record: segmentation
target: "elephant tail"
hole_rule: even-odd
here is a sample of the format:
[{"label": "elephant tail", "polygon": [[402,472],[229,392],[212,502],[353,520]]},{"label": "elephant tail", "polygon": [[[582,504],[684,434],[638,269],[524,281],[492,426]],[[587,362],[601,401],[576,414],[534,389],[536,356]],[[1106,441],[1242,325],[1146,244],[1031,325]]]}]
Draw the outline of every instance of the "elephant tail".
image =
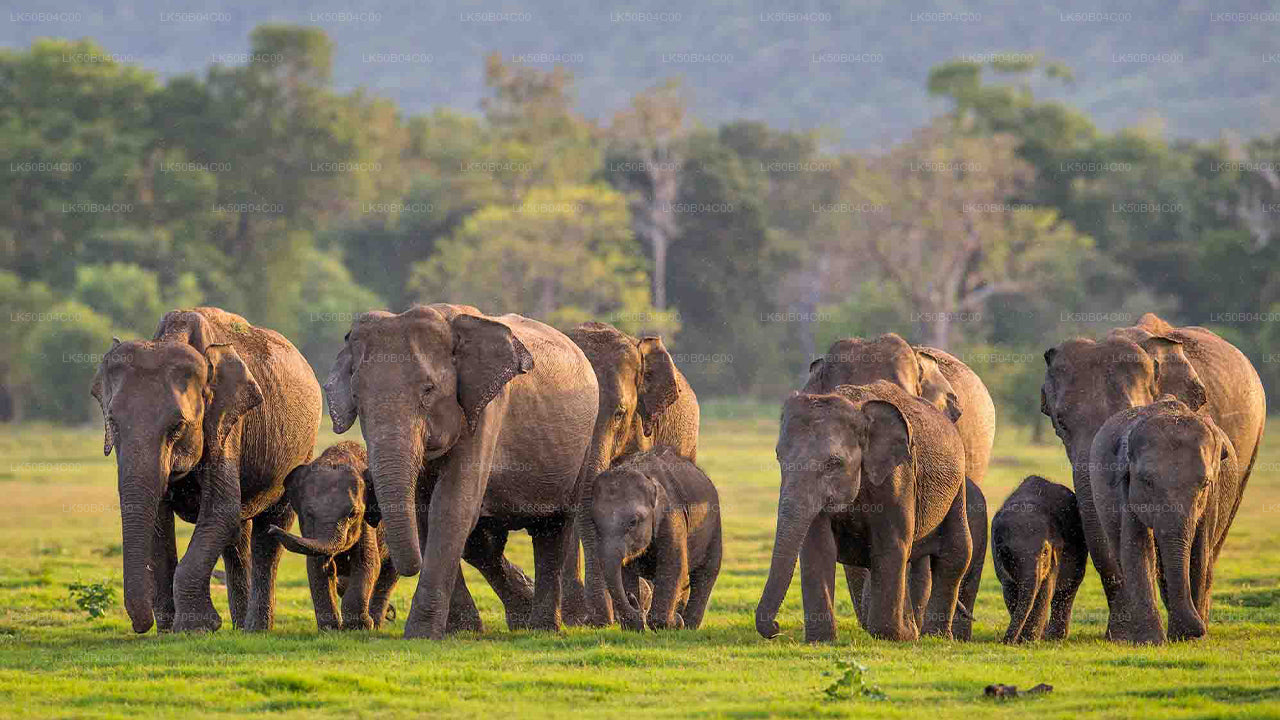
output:
[{"label": "elephant tail", "polygon": [[1021,569],[1014,607],[1011,613],[1010,623],[1002,642],[1009,644],[1020,642],[1033,610],[1037,604],[1037,597],[1042,592],[1051,592],[1050,588],[1044,587],[1048,569],[1051,549],[1046,541],[1034,559],[1028,558]]}]

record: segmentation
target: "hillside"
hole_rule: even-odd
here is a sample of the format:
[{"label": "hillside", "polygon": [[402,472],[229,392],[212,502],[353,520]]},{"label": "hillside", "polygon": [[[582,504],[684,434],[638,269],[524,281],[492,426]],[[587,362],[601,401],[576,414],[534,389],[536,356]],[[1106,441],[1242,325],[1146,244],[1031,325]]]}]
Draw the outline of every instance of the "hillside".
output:
[{"label": "hillside", "polygon": [[483,54],[497,49],[516,62],[558,60],[575,71],[583,111],[592,116],[611,114],[639,89],[666,75],[684,75],[699,118],[710,125],[731,118],[759,119],[787,129],[831,128],[839,146],[864,149],[900,137],[943,108],[923,90],[927,69],[941,61],[969,54],[1039,51],[1073,68],[1077,82],[1060,96],[1089,113],[1105,130],[1160,119],[1170,136],[1204,138],[1230,131],[1248,138],[1280,127],[1280,46],[1276,42],[1280,15],[1265,2],[1237,2],[1227,8],[1202,0],[1175,2],[1139,1],[1122,10],[1092,2],[1057,8],[1010,2],[863,2],[856,6],[824,1],[789,7],[767,1],[689,3],[666,0],[612,7],[587,0],[420,4],[402,1],[339,5],[283,0],[268,7],[245,7],[219,0],[180,7],[151,0],[113,0],[89,6],[56,1],[9,12],[0,28],[0,44],[21,48],[40,36],[92,37],[112,52],[167,75],[202,71],[211,62],[242,63],[252,27],[270,21],[322,26],[336,42],[335,76],[341,89],[364,86],[392,98],[411,113],[443,105],[474,111],[482,94]]}]

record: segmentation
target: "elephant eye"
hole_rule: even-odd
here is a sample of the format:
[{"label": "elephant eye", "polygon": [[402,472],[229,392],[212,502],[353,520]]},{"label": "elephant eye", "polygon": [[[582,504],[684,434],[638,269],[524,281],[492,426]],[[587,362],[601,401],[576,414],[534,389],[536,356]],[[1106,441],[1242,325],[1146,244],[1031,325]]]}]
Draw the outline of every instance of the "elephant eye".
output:
[{"label": "elephant eye", "polygon": [[166,434],[170,441],[176,440],[184,428],[186,424],[185,420],[179,420],[169,428]]}]

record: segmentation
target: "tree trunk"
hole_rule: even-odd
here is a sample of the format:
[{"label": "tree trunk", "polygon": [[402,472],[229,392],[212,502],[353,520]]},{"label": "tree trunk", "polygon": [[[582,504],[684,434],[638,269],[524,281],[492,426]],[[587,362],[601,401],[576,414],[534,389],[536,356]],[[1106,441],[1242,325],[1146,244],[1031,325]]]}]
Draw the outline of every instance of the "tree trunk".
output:
[{"label": "tree trunk", "polygon": [[665,268],[667,253],[668,239],[663,231],[655,227],[652,232],[650,239],[653,247],[654,258],[653,301],[654,308],[658,311],[664,311],[666,307]]}]

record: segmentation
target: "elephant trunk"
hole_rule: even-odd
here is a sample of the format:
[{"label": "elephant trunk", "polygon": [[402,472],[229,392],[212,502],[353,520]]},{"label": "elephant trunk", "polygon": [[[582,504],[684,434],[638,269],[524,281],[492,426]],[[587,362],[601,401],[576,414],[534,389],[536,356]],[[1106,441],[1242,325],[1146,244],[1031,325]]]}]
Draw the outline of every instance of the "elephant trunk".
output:
[{"label": "elephant trunk", "polygon": [[[146,633],[154,623],[153,599],[154,595],[152,557],[160,496],[170,471],[166,449],[148,449],[141,452],[129,451],[118,454],[118,480],[122,529],[122,543],[125,607],[135,633]],[[142,467],[148,463],[134,459],[148,456],[152,459],[151,467]]]},{"label": "elephant trunk", "polygon": [[1203,637],[1206,633],[1205,625],[1192,601],[1189,567],[1190,557],[1190,543],[1183,528],[1179,528],[1166,532],[1156,534],[1156,544],[1161,573],[1164,578],[1167,595],[1166,599],[1169,615],[1169,636],[1171,640],[1183,640]]},{"label": "elephant trunk", "polygon": [[756,611],[756,629],[764,638],[773,638],[779,634],[779,626],[775,619],[792,581],[801,545],[821,507],[816,503],[811,506],[790,500],[784,490],[779,505],[775,542],[768,578]]},{"label": "elephant trunk", "polygon": [[349,549],[350,544],[345,542],[346,538],[344,534],[336,530],[332,536],[323,541],[297,536],[289,533],[281,528],[273,525],[268,531],[277,538],[285,548],[292,552],[313,557],[331,557]]},{"label": "elephant trunk", "polygon": [[[623,553],[620,549],[611,549],[606,555],[602,564],[608,570],[607,577],[608,589],[615,607],[619,611],[621,624],[626,628],[644,631],[644,617],[642,612],[627,594],[622,577]],[[636,597],[635,602],[640,602]]]},{"label": "elephant trunk", "polygon": [[1018,584],[1014,607],[1011,613],[1010,622],[1003,640],[1006,645],[1021,642],[1024,638],[1023,634],[1039,593],[1050,591],[1047,587],[1042,587],[1041,560],[1045,551],[1043,549],[1041,554],[1037,555],[1033,563],[1028,563],[1029,558],[1022,558],[1023,567],[1022,572],[1016,575]]},{"label": "elephant trunk", "polygon": [[406,429],[401,429],[394,437],[377,440],[366,439],[369,446],[370,469],[382,514],[382,524],[394,567],[400,576],[413,576],[420,572],[422,564],[416,496],[417,482],[422,469],[423,455],[420,442]]}]

